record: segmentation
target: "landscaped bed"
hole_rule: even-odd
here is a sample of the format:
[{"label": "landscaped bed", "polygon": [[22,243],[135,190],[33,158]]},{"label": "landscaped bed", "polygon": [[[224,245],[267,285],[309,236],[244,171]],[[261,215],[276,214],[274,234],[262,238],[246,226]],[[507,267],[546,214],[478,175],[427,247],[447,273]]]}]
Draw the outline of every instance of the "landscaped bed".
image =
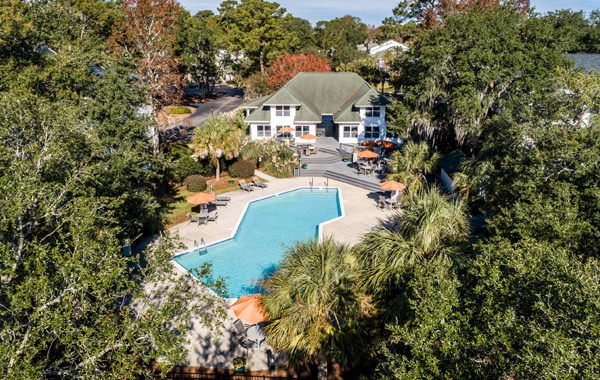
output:
[{"label": "landscaped bed", "polygon": [[[186,215],[191,209],[192,205],[186,201],[186,198],[194,194],[195,193],[187,190],[185,185],[180,185],[175,187],[176,193],[172,200],[168,205],[169,211],[167,218],[167,222],[168,228],[188,220]],[[225,172],[220,175],[220,179],[218,182],[213,176],[206,179],[207,187],[206,192],[210,191],[212,184],[212,189],[216,194],[220,194],[236,190],[238,189],[238,178],[231,177]],[[246,181],[249,182],[252,178],[247,178]],[[233,184],[229,182],[233,180]]]}]

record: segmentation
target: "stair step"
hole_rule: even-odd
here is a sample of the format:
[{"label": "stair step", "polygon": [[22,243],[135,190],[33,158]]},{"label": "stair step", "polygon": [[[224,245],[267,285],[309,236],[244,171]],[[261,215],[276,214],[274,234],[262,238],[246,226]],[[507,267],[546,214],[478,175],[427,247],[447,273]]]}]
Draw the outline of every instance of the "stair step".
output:
[{"label": "stair step", "polygon": [[375,192],[379,192],[383,191],[378,184],[369,181],[363,180],[350,176],[345,175],[340,173],[327,170],[301,169],[299,175],[305,177],[323,177],[332,179],[352,185],[366,190]]}]

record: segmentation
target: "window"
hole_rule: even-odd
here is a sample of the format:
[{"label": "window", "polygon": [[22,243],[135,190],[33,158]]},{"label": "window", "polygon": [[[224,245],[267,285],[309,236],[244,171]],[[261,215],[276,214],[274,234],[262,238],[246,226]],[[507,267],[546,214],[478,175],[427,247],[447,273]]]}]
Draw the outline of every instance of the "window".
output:
[{"label": "window", "polygon": [[370,139],[380,138],[379,137],[379,127],[377,126],[365,126],[365,138]]},{"label": "window", "polygon": [[380,108],[378,107],[370,107],[366,108],[366,117],[380,118]]},{"label": "window", "polygon": [[276,116],[290,116],[290,106],[276,106]]},{"label": "window", "polygon": [[305,134],[309,133],[309,126],[305,125],[303,126],[296,126],[295,136],[298,137],[300,137]]},{"label": "window", "polygon": [[271,137],[271,126],[269,125],[258,125],[257,128],[257,137]]},{"label": "window", "polygon": [[347,125],[343,126],[343,137],[346,138],[354,138],[358,137],[358,126],[350,125]]}]

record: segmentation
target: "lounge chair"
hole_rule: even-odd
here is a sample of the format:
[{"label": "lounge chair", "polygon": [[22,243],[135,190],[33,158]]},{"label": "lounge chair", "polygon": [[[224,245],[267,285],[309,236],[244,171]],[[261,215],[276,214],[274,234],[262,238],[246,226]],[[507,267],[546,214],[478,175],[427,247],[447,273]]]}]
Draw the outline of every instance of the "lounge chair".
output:
[{"label": "lounge chair", "polygon": [[258,177],[254,176],[252,178],[252,182],[254,185],[255,186],[261,188],[266,188],[267,186],[268,185],[264,183],[259,180]]},{"label": "lounge chair", "polygon": [[228,205],[228,201],[220,200],[217,200],[213,201],[209,204],[216,206],[226,206]]},{"label": "lounge chair", "polygon": [[231,197],[226,195],[217,195],[216,198],[217,201],[231,201]]},{"label": "lounge chair", "polygon": [[242,190],[247,191],[253,191],[255,190],[244,181],[246,180],[239,180],[239,185]]}]

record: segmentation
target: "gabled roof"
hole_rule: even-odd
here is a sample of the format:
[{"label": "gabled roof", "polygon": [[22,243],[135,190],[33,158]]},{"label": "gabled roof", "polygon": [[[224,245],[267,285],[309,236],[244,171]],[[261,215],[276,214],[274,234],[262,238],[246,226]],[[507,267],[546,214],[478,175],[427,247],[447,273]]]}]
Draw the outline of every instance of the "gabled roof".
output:
[{"label": "gabled roof", "polygon": [[[300,105],[294,121],[311,121],[320,122],[322,114],[332,114],[336,121],[360,121],[357,106],[364,107],[385,105],[390,102],[356,73],[340,72],[336,73],[330,72],[324,73],[308,72],[298,74],[274,94],[253,106],[286,105]],[[259,108],[246,118],[246,121],[264,121],[269,119],[268,111]]]},{"label": "gabled roof", "polygon": [[408,46],[394,40],[388,40],[378,45],[370,46],[368,50],[368,51],[371,56],[374,56],[393,48],[398,48],[405,52],[409,50]]},{"label": "gabled roof", "polygon": [[271,95],[269,99],[262,104],[270,106],[283,105],[300,105],[302,104],[294,95],[287,86],[285,86],[275,93]]},{"label": "gabled roof", "polygon": [[263,104],[265,103],[265,101],[269,99],[272,95],[267,95],[252,100],[250,101],[244,105],[242,106],[245,108],[257,108]]},{"label": "gabled roof", "polygon": [[245,121],[250,122],[266,122],[270,121],[270,111],[267,107],[261,106],[260,107],[252,112],[246,117]]}]

